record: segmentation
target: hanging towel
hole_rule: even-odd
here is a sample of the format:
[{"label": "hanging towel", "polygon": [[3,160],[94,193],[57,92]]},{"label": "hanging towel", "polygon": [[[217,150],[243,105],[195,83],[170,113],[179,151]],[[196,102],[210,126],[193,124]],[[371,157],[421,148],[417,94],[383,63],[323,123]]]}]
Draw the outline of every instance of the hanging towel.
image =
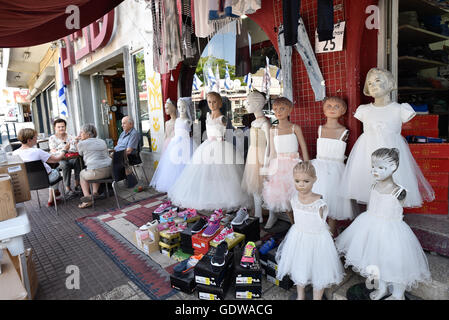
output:
[{"label": "hanging towel", "polygon": [[298,28],[298,20],[300,16],[300,0],[282,0],[283,10],[283,16],[284,36],[285,46],[291,46],[297,44]]},{"label": "hanging towel", "polygon": [[209,24],[209,0],[194,0],[194,4],[193,8],[194,12],[195,29],[195,33],[197,37],[206,38],[212,34],[213,30],[213,26]]},{"label": "hanging towel", "polygon": [[317,25],[319,41],[324,41],[333,39],[334,21],[334,15],[333,0],[318,0],[317,15],[318,18]]}]

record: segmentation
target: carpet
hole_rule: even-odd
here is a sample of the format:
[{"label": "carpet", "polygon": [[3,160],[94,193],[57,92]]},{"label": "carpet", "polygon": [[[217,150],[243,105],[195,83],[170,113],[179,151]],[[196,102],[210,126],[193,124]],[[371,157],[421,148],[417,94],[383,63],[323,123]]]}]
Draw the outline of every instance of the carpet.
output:
[{"label": "carpet", "polygon": [[121,209],[113,209],[103,212],[99,212],[77,219],[76,223],[114,262],[147,296],[154,300],[164,300],[179,292],[171,288],[170,279],[169,267],[177,263],[177,261],[157,253],[148,256],[135,245],[134,232],[139,226],[143,225],[152,220],[152,213],[166,198],[166,194],[159,194],[149,198],[129,205]]}]

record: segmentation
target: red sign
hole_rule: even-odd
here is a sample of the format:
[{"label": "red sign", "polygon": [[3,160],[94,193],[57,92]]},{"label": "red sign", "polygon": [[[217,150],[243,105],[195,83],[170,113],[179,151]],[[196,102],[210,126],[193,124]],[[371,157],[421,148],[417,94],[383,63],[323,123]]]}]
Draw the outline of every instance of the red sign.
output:
[{"label": "red sign", "polygon": [[[65,47],[61,49],[61,56],[63,67],[63,83],[66,85],[70,84],[69,73],[69,67],[76,64],[81,59],[87,55],[106,45],[109,41],[111,39],[114,27],[114,21],[115,11],[113,10],[100,19],[86,27],[64,38]],[[84,39],[84,47],[75,50],[74,43],[79,39]]]}]

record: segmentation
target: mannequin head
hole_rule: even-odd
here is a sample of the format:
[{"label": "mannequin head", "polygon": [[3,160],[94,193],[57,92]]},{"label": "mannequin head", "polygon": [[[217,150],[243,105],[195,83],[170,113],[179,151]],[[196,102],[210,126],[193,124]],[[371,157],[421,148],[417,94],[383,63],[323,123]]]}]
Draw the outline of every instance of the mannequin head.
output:
[{"label": "mannequin head", "polygon": [[220,94],[212,91],[207,94],[207,100],[208,106],[211,111],[215,111],[220,109],[222,106],[222,98]]},{"label": "mannequin head", "polygon": [[286,120],[290,116],[292,109],[293,111],[293,106],[292,102],[288,99],[284,97],[280,97],[275,100],[272,108],[277,119],[280,120]]},{"label": "mannequin head", "polygon": [[327,118],[339,119],[339,118],[345,114],[347,110],[347,106],[346,102],[342,99],[338,97],[326,97],[323,102],[323,112]]},{"label": "mannequin head", "polygon": [[293,170],[293,176],[296,190],[301,193],[306,194],[312,191],[313,186],[317,179],[316,172],[314,167],[310,161],[304,161],[296,164]]},{"label": "mannequin head", "polygon": [[169,98],[168,98],[165,104],[165,112],[167,115],[174,116],[176,117],[176,113],[177,109],[176,106],[173,101]]},{"label": "mannequin head", "polygon": [[395,90],[397,89],[395,81],[393,75],[390,71],[376,68],[372,68],[368,73],[366,79],[363,91],[366,96],[370,96],[376,98],[380,98],[389,95],[391,91]]},{"label": "mannequin head", "polygon": [[246,108],[249,114],[250,113],[254,113],[262,110],[265,104],[266,100],[264,95],[258,91],[253,91],[248,95]]},{"label": "mannequin head", "polygon": [[371,157],[372,163],[372,169],[371,173],[376,181],[383,181],[392,176],[397,169],[399,165],[399,150],[395,148],[390,149],[388,148],[380,148],[373,152]]},{"label": "mannequin head", "polygon": [[177,107],[178,113],[180,118],[192,120],[192,116],[193,112],[192,107],[192,101],[190,97],[183,97],[178,99],[178,109]]}]

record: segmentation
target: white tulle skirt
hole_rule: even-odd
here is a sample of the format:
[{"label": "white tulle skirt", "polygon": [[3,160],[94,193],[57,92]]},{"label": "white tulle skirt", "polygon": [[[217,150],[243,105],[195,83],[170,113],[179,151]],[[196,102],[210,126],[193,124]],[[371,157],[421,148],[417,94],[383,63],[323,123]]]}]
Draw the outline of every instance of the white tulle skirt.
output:
[{"label": "white tulle skirt", "polygon": [[206,140],[197,149],[193,155],[191,161],[187,164],[179,177],[173,187],[169,189],[168,196],[172,203],[183,208],[193,208],[199,210],[214,210],[218,209],[231,210],[235,210],[243,206],[249,206],[249,196],[241,188],[241,183],[244,167],[244,161],[240,154],[236,153],[233,145],[226,141]]},{"label": "white tulle skirt", "polygon": [[163,153],[159,161],[158,165],[150,183],[150,186],[161,192],[167,192],[174,184],[184,169],[185,165],[189,162],[193,153],[196,148],[192,138],[185,136],[175,136],[170,142]]},{"label": "white tulle skirt", "polygon": [[352,266],[354,270],[367,278],[375,267],[379,273],[379,279],[391,283],[396,283],[405,285],[409,291],[411,287],[417,286],[418,282],[426,282],[431,278],[427,259],[418,240],[410,228],[404,221],[397,219],[384,219],[376,216],[368,212],[364,212],[354,220],[350,226],[341,234],[337,237],[335,242],[338,252],[346,257],[345,267]]},{"label": "white tulle skirt", "polygon": [[359,202],[363,203],[367,203],[369,199],[369,194],[374,180],[371,174],[371,154],[376,150],[382,147],[393,148],[398,148],[400,160],[398,170],[393,174],[394,181],[398,184],[404,187],[407,191],[407,195],[403,207],[418,207],[422,206],[423,201],[434,201],[434,191],[423,175],[412,155],[406,141],[400,134],[393,134],[387,142],[386,138],[384,145],[379,145],[374,138],[368,136],[364,133],[357,140],[349,156],[343,176],[342,181],[341,195],[348,199],[355,199]]},{"label": "white tulle skirt", "polygon": [[335,220],[342,220],[353,219],[353,212],[350,199],[343,198],[340,194],[339,190],[341,185],[341,180],[345,167],[343,162],[318,159],[313,159],[312,163],[315,168],[317,176],[317,181],[314,183],[312,191],[323,196],[323,198],[327,204],[329,209],[328,217],[329,217]]},{"label": "white tulle skirt", "polygon": [[342,281],[344,276],[344,270],[333,241],[331,234],[326,230],[320,233],[308,233],[300,231],[296,228],[293,224],[279,247],[276,254],[276,260],[278,264],[277,275],[277,279],[282,279],[285,275],[289,275],[292,281],[297,285],[304,287],[311,284],[313,288],[318,290],[329,287]]},{"label": "white tulle skirt", "polygon": [[291,195],[295,190],[293,174],[293,168],[297,163],[302,161],[299,157],[298,152],[276,157],[270,161],[267,179],[264,181],[262,194],[264,203],[263,204],[263,208],[277,212],[292,211],[290,201]]}]

